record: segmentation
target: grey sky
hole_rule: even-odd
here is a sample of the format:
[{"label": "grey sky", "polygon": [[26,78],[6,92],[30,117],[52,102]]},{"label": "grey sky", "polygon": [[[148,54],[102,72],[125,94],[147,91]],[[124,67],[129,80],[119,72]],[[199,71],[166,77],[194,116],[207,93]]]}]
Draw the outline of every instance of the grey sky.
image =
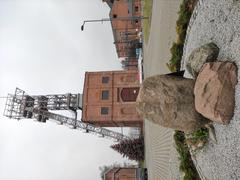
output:
[{"label": "grey sky", "polygon": [[[80,28],[83,20],[96,18],[107,17],[109,12],[109,7],[100,0],[0,0],[0,96],[6,96],[8,92],[13,92],[16,86],[25,90],[30,94],[75,93],[82,92],[84,76],[84,71],[111,70],[117,70],[121,68],[114,49],[111,28],[109,23],[86,24],[85,31],[81,32]],[[93,135],[84,134],[79,131],[75,130],[49,122],[45,124],[38,123],[31,120],[25,120],[19,121],[6,119],[0,114],[0,179],[9,180],[96,180],[100,179],[98,167],[102,165],[109,164],[115,161],[123,161],[120,155],[109,148],[113,142],[110,140],[101,139]],[[2,114],[5,101],[0,98],[0,113]]]}]

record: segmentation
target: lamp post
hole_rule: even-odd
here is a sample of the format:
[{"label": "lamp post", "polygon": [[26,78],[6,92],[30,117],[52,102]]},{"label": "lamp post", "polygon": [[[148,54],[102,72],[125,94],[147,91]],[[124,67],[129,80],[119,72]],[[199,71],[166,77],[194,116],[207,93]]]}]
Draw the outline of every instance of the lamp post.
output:
[{"label": "lamp post", "polygon": [[84,29],[85,22],[86,23],[102,22],[103,23],[105,21],[124,21],[135,20],[148,19],[148,17],[138,16],[134,16],[132,17],[115,17],[107,18],[92,20],[87,20],[83,21],[83,23],[81,27],[81,31],[85,30]]}]

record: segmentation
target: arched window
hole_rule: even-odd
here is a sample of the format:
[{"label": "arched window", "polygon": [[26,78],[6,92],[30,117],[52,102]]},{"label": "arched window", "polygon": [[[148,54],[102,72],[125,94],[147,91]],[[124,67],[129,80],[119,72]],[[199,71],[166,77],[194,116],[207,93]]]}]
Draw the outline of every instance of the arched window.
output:
[{"label": "arched window", "polygon": [[138,12],[139,10],[138,6],[135,6],[135,12]]},{"label": "arched window", "polygon": [[136,99],[138,95],[139,91],[139,87],[135,87],[131,88],[123,88],[121,91],[121,97],[122,101],[127,102],[132,102],[136,101]]}]

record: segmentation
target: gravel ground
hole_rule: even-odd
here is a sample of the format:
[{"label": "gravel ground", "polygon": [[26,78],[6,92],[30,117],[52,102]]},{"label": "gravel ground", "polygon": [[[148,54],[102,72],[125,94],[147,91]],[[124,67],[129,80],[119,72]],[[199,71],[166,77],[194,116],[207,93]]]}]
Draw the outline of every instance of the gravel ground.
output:
[{"label": "gravel ground", "polygon": [[[185,69],[185,62],[192,50],[208,42],[214,42],[220,49],[218,60],[235,62],[239,69],[240,65],[240,0],[199,0],[200,2],[195,10],[189,27],[184,49],[182,69]],[[215,130],[216,132],[217,144],[211,141],[201,150],[195,155],[195,163],[203,179],[216,180],[240,180],[240,81],[236,87],[235,99],[236,99],[235,113],[229,125],[221,125],[214,123]],[[191,78],[190,74],[186,72],[185,77]],[[238,73],[238,80],[240,77],[240,73]]]}]

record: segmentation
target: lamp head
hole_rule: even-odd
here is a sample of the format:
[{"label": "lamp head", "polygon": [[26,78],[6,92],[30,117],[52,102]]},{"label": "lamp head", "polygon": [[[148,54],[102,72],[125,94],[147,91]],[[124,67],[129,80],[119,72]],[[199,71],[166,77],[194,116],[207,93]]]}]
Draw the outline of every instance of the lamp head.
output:
[{"label": "lamp head", "polygon": [[81,31],[85,30],[84,29],[84,25],[81,26]]}]

